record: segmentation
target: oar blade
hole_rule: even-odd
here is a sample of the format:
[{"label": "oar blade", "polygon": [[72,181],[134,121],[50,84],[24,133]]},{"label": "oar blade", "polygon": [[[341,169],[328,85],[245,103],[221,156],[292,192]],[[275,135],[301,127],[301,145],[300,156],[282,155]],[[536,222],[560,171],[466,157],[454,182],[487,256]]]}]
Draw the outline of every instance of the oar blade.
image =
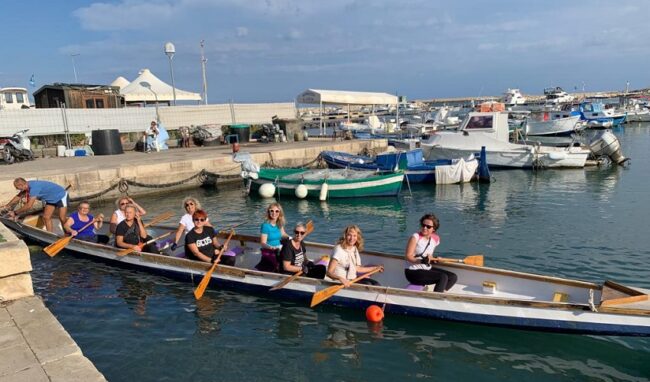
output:
[{"label": "oar blade", "polygon": [[174,215],[174,213],[170,211],[169,211],[155,217],[149,222],[145,224],[145,228],[156,224],[166,220],[170,218]]},{"label": "oar blade", "polygon": [[312,220],[309,220],[306,224],[306,231],[305,235],[308,235],[314,231],[314,224]]},{"label": "oar blade", "polygon": [[63,250],[72,239],[72,236],[67,236],[65,237],[60,239],[46,247],[42,250],[49,256],[52,257],[56,256],[59,252]]},{"label": "oar blade", "polygon": [[484,256],[482,255],[470,255],[465,258],[463,262],[469,265],[480,266],[480,267],[484,266]]},{"label": "oar blade", "polygon": [[200,299],[201,299],[211,279],[212,270],[215,268],[213,266],[206,274],[197,287],[194,292],[195,299],[199,300]]},{"label": "oar blade", "polygon": [[329,298],[335,294],[345,286],[341,285],[336,285],[331,287],[327,288],[313,294],[311,302],[310,307],[314,308],[313,307],[319,304],[323,301]]}]

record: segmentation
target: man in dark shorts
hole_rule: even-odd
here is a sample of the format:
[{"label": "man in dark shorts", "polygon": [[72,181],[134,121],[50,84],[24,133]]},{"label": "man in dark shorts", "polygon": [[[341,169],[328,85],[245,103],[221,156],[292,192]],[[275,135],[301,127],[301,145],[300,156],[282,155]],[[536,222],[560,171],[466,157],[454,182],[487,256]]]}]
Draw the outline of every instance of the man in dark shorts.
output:
[{"label": "man in dark shorts", "polygon": [[39,180],[33,180],[27,181],[23,178],[16,178],[14,181],[14,187],[21,192],[17,195],[8,203],[4,207],[4,209],[9,209],[16,205],[23,197],[26,199],[25,204],[17,210],[8,212],[9,218],[16,218],[21,214],[30,210],[37,199],[43,201],[45,204],[42,217],[47,231],[53,232],[52,217],[54,212],[58,207],[58,216],[62,226],[64,225],[67,219],[67,209],[69,198],[66,190],[62,187],[52,182]]}]

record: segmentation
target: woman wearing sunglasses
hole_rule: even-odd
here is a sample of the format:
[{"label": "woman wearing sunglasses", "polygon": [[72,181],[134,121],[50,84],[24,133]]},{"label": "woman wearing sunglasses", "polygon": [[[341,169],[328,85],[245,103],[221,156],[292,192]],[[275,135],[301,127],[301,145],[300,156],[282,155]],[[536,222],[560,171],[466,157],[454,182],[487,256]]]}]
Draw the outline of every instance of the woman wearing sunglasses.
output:
[{"label": "woman wearing sunglasses", "polygon": [[[199,209],[192,214],[192,218],[194,226],[187,234],[185,238],[186,251],[185,254],[188,259],[197,260],[210,263],[215,261],[222,247],[217,239],[215,231],[213,227],[207,225],[208,221],[207,214],[204,210]],[[235,256],[222,256],[219,262],[221,264],[235,266]]]},{"label": "woman wearing sunglasses", "polygon": [[[374,270],[378,268],[383,272],[383,265],[375,266],[362,266],[359,252],[363,250],[364,240],[360,228],[354,224],[346,227],[336,246],[334,247],[332,256],[327,268],[327,280],[332,281],[339,280],[347,289],[351,284],[351,280],[357,278],[358,273],[366,273]],[[377,281],[368,277],[358,281],[359,284],[380,285]]]},{"label": "woman wearing sunglasses", "polygon": [[109,229],[111,234],[115,234],[117,225],[122,222],[125,218],[124,212],[127,205],[133,205],[136,209],[136,215],[141,218],[141,217],[146,215],[146,210],[138,204],[131,198],[127,196],[124,196],[117,199],[115,203],[117,209],[113,213],[110,220],[110,225]]},{"label": "woman wearing sunglasses", "polygon": [[439,221],[434,214],[426,214],[420,218],[420,231],[412,235],[409,240],[406,249],[405,254],[408,266],[405,270],[405,276],[410,283],[416,285],[435,285],[434,292],[444,292],[449,290],[457,281],[457,275],[451,272],[433,267],[431,264],[435,264],[437,261],[433,254],[435,249],[440,243],[440,239],[437,233],[439,226]]},{"label": "woman wearing sunglasses", "polygon": [[326,273],[326,269],[325,265],[315,264],[307,258],[305,246],[303,240],[306,234],[306,226],[302,223],[297,223],[294,228],[294,235],[291,239],[284,242],[280,251],[280,257],[282,261],[282,273],[287,274],[293,274],[302,270],[302,276],[319,279],[323,279]]},{"label": "woman wearing sunglasses", "polygon": [[283,238],[288,237],[284,229],[285,221],[283,210],[279,203],[271,203],[266,210],[265,222],[261,225],[260,232],[261,256],[260,262],[256,265],[256,269],[268,272],[278,272],[280,267],[280,262],[278,258],[279,252],[282,246],[281,241]]},{"label": "woman wearing sunglasses", "polygon": [[[174,241],[171,246],[171,250],[175,250],[182,237],[191,231],[194,227],[193,218],[193,214],[198,210],[202,209],[201,205],[199,201],[193,197],[185,197],[182,203],[185,213],[180,220],[175,237]],[[204,225],[211,226],[208,219]]]}]

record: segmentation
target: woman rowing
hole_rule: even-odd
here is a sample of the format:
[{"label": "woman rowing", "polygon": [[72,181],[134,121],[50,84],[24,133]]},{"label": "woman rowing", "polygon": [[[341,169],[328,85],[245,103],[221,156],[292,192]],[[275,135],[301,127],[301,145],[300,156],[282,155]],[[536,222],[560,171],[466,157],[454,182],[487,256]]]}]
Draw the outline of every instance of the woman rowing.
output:
[{"label": "woman rowing", "polygon": [[[97,235],[96,230],[98,230],[102,227],[104,218],[103,214],[99,214],[96,218],[90,213],[90,205],[88,201],[83,201],[77,206],[77,211],[72,213],[68,218],[64,225],[64,230],[72,236],[79,240],[100,243],[104,244],[108,242],[108,236],[104,235]],[[93,224],[88,223],[93,222]]]},{"label": "woman rowing", "polygon": [[[202,209],[200,202],[196,198],[192,197],[185,197],[182,203],[185,213],[180,220],[171,249],[175,250],[178,244],[182,238],[194,228],[193,215],[196,211]],[[204,226],[212,226],[207,219]]]},{"label": "woman rowing", "polygon": [[433,267],[431,264],[437,263],[437,258],[433,256],[434,250],[440,243],[440,239],[437,233],[439,226],[439,221],[434,214],[426,214],[420,218],[420,231],[412,235],[409,240],[405,252],[408,267],[405,270],[405,275],[408,281],[414,285],[435,285],[434,292],[444,292],[449,290],[457,281],[457,275],[451,272]]},{"label": "woman rowing", "polygon": [[[130,204],[125,206],[124,211],[124,215],[125,219],[117,225],[115,235],[116,238],[115,243],[117,247],[127,249],[127,248],[140,249],[140,245],[146,241],[148,236],[142,220],[137,215],[137,210],[136,206]],[[152,253],[157,253],[157,248],[152,244],[148,244],[143,246],[141,250]]]},{"label": "woman rowing", "polygon": [[[186,257],[193,260],[197,260],[210,263],[215,262],[221,249],[224,251],[228,249],[222,247],[217,238],[217,234],[213,227],[209,226],[207,213],[203,210],[199,209],[193,213],[192,217],[194,226],[187,234],[185,238],[186,251],[185,253]],[[236,256],[222,256],[219,261],[220,264],[235,266]]]},{"label": "woman rowing", "polygon": [[283,210],[280,204],[274,202],[269,205],[266,210],[265,222],[261,225],[260,230],[261,258],[260,262],[256,265],[256,269],[269,272],[279,272],[279,252],[282,246],[281,240],[288,236],[284,230],[285,220]]},{"label": "woman rowing", "polygon": [[110,233],[115,234],[116,232],[117,225],[121,223],[125,218],[125,209],[128,204],[133,205],[136,209],[136,215],[140,218],[146,215],[147,211],[138,204],[130,197],[126,196],[121,196],[123,197],[118,198],[115,203],[117,208],[112,215],[110,221],[110,228],[109,226]]},{"label": "woman rowing", "polygon": [[[359,252],[363,250],[364,241],[360,228],[355,225],[350,225],[345,228],[342,235],[333,250],[332,256],[327,268],[327,275],[326,280],[332,281],[339,280],[347,289],[351,284],[350,280],[357,278],[357,273],[366,273],[374,270],[378,268],[383,272],[383,265],[373,266],[362,266]],[[368,277],[357,281],[361,284],[376,285],[381,285],[377,281]]]},{"label": "woman rowing", "polygon": [[280,256],[282,263],[282,273],[289,274],[294,274],[301,271],[303,276],[312,278],[323,279],[326,272],[326,267],[321,264],[315,264],[307,258],[307,252],[303,240],[306,234],[306,226],[302,223],[297,223],[294,228],[294,235],[291,239],[284,242],[280,251]]}]

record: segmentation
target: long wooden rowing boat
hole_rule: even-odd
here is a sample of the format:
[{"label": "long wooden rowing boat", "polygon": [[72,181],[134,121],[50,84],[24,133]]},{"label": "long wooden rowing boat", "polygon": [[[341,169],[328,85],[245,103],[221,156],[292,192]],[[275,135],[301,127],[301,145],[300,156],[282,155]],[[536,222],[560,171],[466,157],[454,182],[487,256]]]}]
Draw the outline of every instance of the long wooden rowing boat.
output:
[{"label": "long wooden rowing boat", "polygon": [[[451,263],[438,265],[458,275],[459,282],[447,293],[430,292],[419,287],[407,286],[403,270],[405,264],[402,256],[367,251],[362,254],[365,264],[384,264],[385,272],[372,276],[383,286],[354,285],[341,291],[324,303],[364,308],[372,304],[386,304],[386,313],[410,315],[463,322],[546,331],[611,335],[650,336],[650,303],[648,299],[649,290],[628,287],[611,281],[596,283],[493,268]],[[253,236],[234,235],[230,247],[241,247],[242,254],[237,257],[237,267],[219,266],[212,275],[212,287],[225,288],[282,298],[308,302],[314,293],[336,284],[326,281],[299,277],[279,290],[269,293],[269,288],[289,276],[255,270],[254,266],[259,260],[259,239]],[[147,253],[135,253],[121,257],[117,255],[118,250],[109,246],[72,240],[66,250],[116,265],[141,269],[198,284],[211,265],[172,256]],[[33,241],[48,245],[57,240],[59,236],[26,224],[0,219],[6,226]],[[307,247],[310,258],[329,255],[332,249],[331,245],[308,242]]]}]

